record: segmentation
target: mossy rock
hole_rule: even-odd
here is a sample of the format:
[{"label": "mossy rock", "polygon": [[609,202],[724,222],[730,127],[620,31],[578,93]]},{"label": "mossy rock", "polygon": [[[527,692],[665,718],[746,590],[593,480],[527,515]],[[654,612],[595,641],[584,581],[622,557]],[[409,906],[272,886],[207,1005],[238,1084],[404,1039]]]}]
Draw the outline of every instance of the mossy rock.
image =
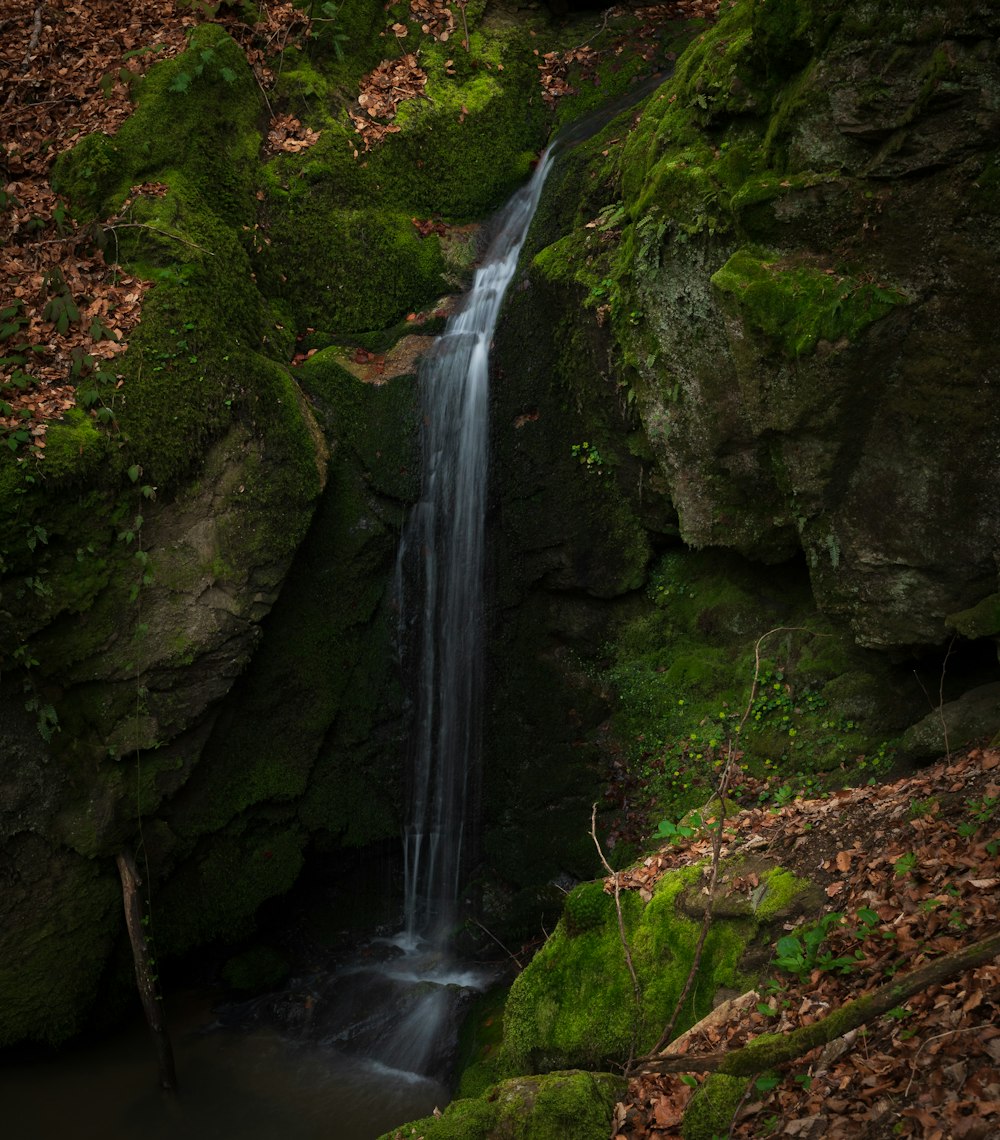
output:
[{"label": "mossy rock", "polygon": [[605,1140],[609,1133],[615,1103],[623,1096],[627,1083],[624,1078],[601,1072],[565,1071],[540,1076],[509,1079],[491,1087],[479,1098],[453,1101],[441,1114],[416,1121],[384,1134],[379,1140],[407,1140],[411,1137],[426,1137],[430,1140],[563,1140],[571,1135],[574,1140]]},{"label": "mossy rock", "polygon": [[[613,899],[595,908],[596,894],[593,883],[577,887],[567,900],[567,915],[511,988],[504,1014],[504,1041],[500,1056],[500,1072],[540,1072],[576,1065],[599,1069],[624,1062],[630,1054],[650,1048],[670,1018],[685,983],[701,926],[678,908],[679,896],[703,874],[700,866],[667,873],[659,882],[648,905],[630,890],[620,894],[622,914],[642,1002],[637,1009],[633,983],[626,963]],[[748,913],[713,924],[702,951],[700,981],[686,1000],[677,1027],[681,1032],[711,1010],[713,997],[719,988],[740,988],[746,980],[740,975],[739,963],[756,932],[756,918]],[[582,910],[589,925],[581,929],[573,915]]]},{"label": "mossy rock", "polygon": [[15,894],[0,901],[0,1047],[26,1040],[57,1044],[80,1032],[90,1011],[109,956],[123,932],[121,889],[111,859],[101,864],[67,851],[51,851],[39,837],[25,832],[5,845],[5,857],[12,872],[28,891],[26,904]]},{"label": "mossy rock", "polygon": [[1000,636],[1000,593],[992,593],[972,607],[949,616],[947,620],[949,625],[964,636],[972,639]]},{"label": "mossy rock", "polygon": [[807,264],[783,264],[780,258],[763,256],[755,251],[740,249],[711,278],[712,284],[728,299],[747,324],[776,339],[786,354],[795,357],[814,350],[819,340],[833,344],[843,338],[854,340],[868,325],[886,315],[906,298],[901,293]]},{"label": "mossy rock", "polygon": [[698,1089],[687,1106],[681,1126],[681,1134],[685,1140],[713,1140],[728,1133],[734,1116],[744,1099],[748,1083],[747,1078],[729,1076],[722,1074],[710,1074],[707,1079]]}]

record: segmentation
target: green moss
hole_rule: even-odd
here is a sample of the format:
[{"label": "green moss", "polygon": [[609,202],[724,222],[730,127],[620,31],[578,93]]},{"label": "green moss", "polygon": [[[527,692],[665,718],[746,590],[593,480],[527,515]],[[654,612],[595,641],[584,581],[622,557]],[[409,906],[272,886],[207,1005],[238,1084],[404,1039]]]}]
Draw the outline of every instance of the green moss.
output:
[{"label": "green moss", "polygon": [[744,1098],[748,1082],[747,1078],[727,1076],[720,1074],[711,1074],[695,1094],[687,1107],[682,1124],[681,1133],[685,1140],[713,1140],[728,1133],[734,1116]]},{"label": "green moss", "polygon": [[437,237],[421,238],[411,221],[411,214],[381,209],[332,209],[328,196],[308,187],[302,194],[269,204],[271,245],[262,281],[288,308],[301,328],[307,326],[337,333],[378,329],[394,323],[409,311],[425,306],[444,290],[444,265]]},{"label": "green moss", "polygon": [[[633,1045],[639,1052],[651,1046],[669,1019],[683,988],[701,925],[677,912],[677,896],[701,874],[701,868],[691,868],[665,875],[645,908],[636,895],[626,891],[621,898],[623,917],[642,996],[641,1008],[637,1011],[631,978],[627,968],[613,905],[606,906],[604,920],[575,934],[565,919],[513,985],[505,1009],[501,1068],[509,1072],[535,1072],[576,1064],[599,1068],[624,1061]],[[702,953],[702,981],[687,1001],[678,1024],[679,1032],[710,1010],[712,997],[719,987],[736,984],[738,963],[753,927],[736,921],[712,925]]]},{"label": "green moss", "polygon": [[303,865],[304,832],[289,823],[256,824],[243,819],[200,845],[157,892],[156,937],[161,954],[179,954],[215,939],[237,939],[252,932],[256,911],[263,902],[287,891],[293,885]]},{"label": "green moss", "polygon": [[619,695],[612,723],[650,804],[650,832],[662,817],[675,823],[688,809],[705,804],[751,696],[756,638],[773,630],[760,647],[760,668],[751,710],[738,739],[744,765],[754,774],[782,779],[791,790],[817,791],[827,773],[849,768],[867,779],[870,761],[908,722],[900,702],[897,672],[877,654],[859,649],[848,634],[817,612],[803,568],[796,563],[765,569],[721,552],[679,550],[666,553],[653,568],[647,592],[651,605],[629,618],[615,637],[612,665],[604,676]]},{"label": "green moss", "polygon": [[36,842],[27,846],[16,841],[8,857],[19,880],[29,888],[31,902],[18,910],[15,922],[5,913],[0,928],[0,1047],[26,1040],[57,1044],[79,1031],[94,1001],[108,955],[122,928],[120,887],[113,869],[68,853],[49,854]]},{"label": "green moss", "polygon": [[104,215],[121,201],[130,186],[161,177],[164,171],[183,169],[199,185],[209,208],[235,225],[252,223],[253,203],[246,196],[260,138],[255,122],[261,102],[258,88],[241,49],[219,25],[203,23],[193,30],[187,52],[152,67],[140,84],[136,110],[111,141],[99,135],[60,157],[53,170],[53,186],[95,214]]},{"label": "green moss", "polygon": [[764,919],[771,918],[785,909],[795,897],[800,895],[810,886],[809,881],[781,868],[775,868],[761,877],[761,882],[766,883],[766,889],[756,910],[757,918]]},{"label": "green moss", "polygon": [[613,899],[604,890],[603,882],[596,881],[578,885],[567,897],[564,906],[564,917],[569,935],[575,936],[587,930],[602,926],[606,923],[613,908]]},{"label": "green moss", "polygon": [[626,1082],[623,1078],[604,1073],[570,1071],[551,1073],[541,1077],[518,1078],[495,1085],[480,1098],[456,1100],[439,1116],[431,1116],[386,1133],[380,1140],[403,1140],[411,1136],[425,1136],[432,1140],[563,1140],[570,1135],[575,1140],[605,1140],[609,1130],[615,1103],[624,1093]]},{"label": "green moss", "polygon": [[[204,760],[186,786],[175,829],[190,838],[224,824],[257,803],[298,801],[298,815],[306,828],[332,833],[351,846],[398,834],[396,782],[399,752],[382,726],[401,702],[394,666],[391,622],[381,608],[393,565],[403,502],[417,494],[419,465],[415,388],[412,378],[401,377],[381,386],[364,384],[337,366],[333,350],[316,354],[298,373],[336,449],[314,520],[271,615],[263,644],[204,750]],[[280,537],[284,516],[282,478],[262,472],[238,499],[253,493],[258,499],[239,524],[251,542],[257,527],[266,534],[268,525],[256,512],[268,513]],[[289,550],[300,536],[288,534]],[[294,477],[295,467],[289,458],[285,465]]]},{"label": "green moss", "polygon": [[110,457],[111,448],[109,438],[99,431],[92,418],[79,408],[73,408],[68,411],[61,421],[50,425],[47,431],[44,470],[45,483],[51,488],[68,482],[87,481],[99,476],[101,465],[107,462]]},{"label": "green moss", "polygon": [[907,298],[900,292],[806,264],[795,264],[749,249],[740,249],[711,278],[712,283],[748,324],[776,340],[786,355],[793,357],[812,352],[820,339],[833,343],[841,339],[856,340],[867,326],[885,316]]},{"label": "green moss", "polygon": [[457,1094],[457,1098],[474,1098],[480,1096],[499,1079],[498,1064],[498,1054],[502,1039],[502,1015],[507,993],[506,989],[498,989],[480,996],[473,1004],[465,1018],[460,1032],[456,1070],[461,1073]]},{"label": "green moss", "polygon": [[978,638],[1000,635],[1000,593],[988,595],[975,606],[948,616],[947,624],[965,637]]}]

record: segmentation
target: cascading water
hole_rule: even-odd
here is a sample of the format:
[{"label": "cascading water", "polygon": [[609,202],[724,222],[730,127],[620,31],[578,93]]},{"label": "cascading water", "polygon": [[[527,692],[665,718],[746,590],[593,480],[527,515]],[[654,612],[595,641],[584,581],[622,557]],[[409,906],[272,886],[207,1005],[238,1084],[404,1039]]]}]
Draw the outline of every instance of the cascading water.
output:
[{"label": "cascading water", "polygon": [[[467,299],[431,352],[421,374],[425,412],[423,492],[406,527],[397,567],[405,664],[416,679],[412,785],[405,839],[405,926],[400,937],[367,943],[347,962],[296,976],[286,988],[224,1009],[210,1026],[175,1035],[183,1093],[180,1105],[162,1099],[150,1080],[144,1050],[129,1037],[113,1044],[113,1055],[86,1068],[72,1058],[56,1083],[47,1069],[37,1090],[32,1072],[15,1070],[5,1089],[5,1121],[24,1119],[24,1135],[63,1136],[88,1120],[102,1140],[125,1140],[141,1133],[152,1140],[200,1140],[223,1135],[310,1140],[335,1134],[364,1140],[446,1102],[460,998],[487,986],[490,972],[448,959],[446,942],[468,853],[480,744],[483,607],[484,507],[487,467],[487,371],[490,342],[505,290],[510,283],[549,169],[551,150],[540,160],[533,177],[500,214],[493,239]],[[561,144],[577,142],[661,81],[656,76],[561,135]]]},{"label": "cascading water", "polygon": [[416,681],[415,722],[411,748],[411,784],[405,842],[404,943],[414,946],[420,941],[441,944],[451,925],[472,830],[469,808],[478,782],[481,728],[484,526],[488,441],[488,366],[490,345],[504,293],[512,277],[551,162],[551,149],[542,156],[529,183],[514,196],[497,220],[497,230],[462,308],[451,319],[420,370],[424,416],[422,495],[405,528],[398,561],[402,643],[413,648],[413,663],[403,661]]}]

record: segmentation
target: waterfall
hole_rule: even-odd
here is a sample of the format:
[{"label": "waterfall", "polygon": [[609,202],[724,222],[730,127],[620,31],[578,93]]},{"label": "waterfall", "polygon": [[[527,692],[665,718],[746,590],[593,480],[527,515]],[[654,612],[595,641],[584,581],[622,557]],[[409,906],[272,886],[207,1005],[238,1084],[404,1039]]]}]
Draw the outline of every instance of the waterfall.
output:
[{"label": "waterfall", "polygon": [[444,938],[453,918],[470,841],[470,804],[476,790],[481,747],[484,527],[488,450],[488,370],[490,345],[505,290],[511,280],[551,162],[551,148],[541,158],[529,183],[514,195],[497,220],[495,234],[462,307],[452,317],[419,370],[424,414],[422,495],[406,523],[399,554],[398,573],[404,667],[415,684],[408,812],[404,838],[405,880],[405,938],[411,941]]}]

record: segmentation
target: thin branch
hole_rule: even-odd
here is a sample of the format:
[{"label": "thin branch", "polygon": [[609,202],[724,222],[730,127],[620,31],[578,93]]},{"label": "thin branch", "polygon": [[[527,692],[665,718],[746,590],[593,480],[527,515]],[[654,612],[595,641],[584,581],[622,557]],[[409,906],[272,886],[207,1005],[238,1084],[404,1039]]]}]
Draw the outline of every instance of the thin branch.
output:
[{"label": "thin branch", "polygon": [[982,1032],[982,1024],[978,1024],[951,1029],[931,1036],[922,1041],[914,1056],[911,1069],[911,1074],[903,1096],[908,1096],[912,1085],[917,1073],[917,1065],[920,1054],[927,1045],[936,1040],[961,1032]]},{"label": "thin branch", "polygon": [[709,886],[701,928],[690,967],[681,992],[676,1002],[670,1020],[650,1054],[657,1054],[672,1037],[675,1026],[696,979],[700,967],[704,946],[713,920],[713,909],[721,860],[721,847],[725,818],[725,797],[728,790],[730,765],[727,761],[719,787],[719,799],[720,803],[718,824],[713,833],[713,853]]},{"label": "thin branch", "polygon": [[620,887],[619,872],[614,870],[607,861],[596,832],[596,812],[597,806],[596,801],[592,806],[592,814],[590,834],[596,847],[601,861],[608,874],[612,877],[614,899],[620,938],[626,962],[632,981],[636,1012],[633,1024],[632,1040],[626,1066],[626,1071],[632,1067],[642,1010],[642,991],[638,980],[626,934],[620,898]]},{"label": "thin branch", "polygon": [[938,714],[940,719],[943,734],[946,759],[950,762],[951,758],[947,722],[943,711],[944,703],[944,686],[947,664],[952,652],[957,634],[952,634],[942,665],[939,683],[939,693]]},{"label": "thin branch", "polygon": [[1000,928],[981,940],[953,953],[932,960],[902,978],[897,977],[879,988],[848,1003],[818,1020],[782,1036],[767,1034],[739,1049],[708,1054],[701,1056],[669,1055],[645,1061],[637,1068],[644,1073],[679,1072],[683,1073],[716,1072],[734,1076],[752,1076],[799,1057],[820,1045],[827,1044],[850,1031],[868,1023],[933,985],[942,983],[960,974],[990,962],[1000,955]]},{"label": "thin branch", "polygon": [[139,228],[148,230],[170,238],[206,254],[210,256],[215,256],[214,252],[190,240],[147,223],[135,222],[120,222],[116,223],[110,223],[105,227],[116,233],[118,229],[129,228]]},{"label": "thin branch", "polygon": [[467,0],[456,0],[457,5],[461,11],[464,33],[463,45],[468,53],[471,49],[466,16],[466,8]]},{"label": "thin branch", "polygon": [[604,11],[601,25],[595,32],[581,43],[578,47],[584,47],[604,32],[612,15],[617,13],[618,5],[613,5]]},{"label": "thin branch", "polygon": [[20,69],[22,73],[27,72],[31,64],[31,58],[38,47],[42,30],[42,15],[44,4],[39,2],[34,11],[33,26],[27,51],[22,61]]},{"label": "thin branch", "polygon": [[508,955],[521,972],[524,968],[518,957],[495,935],[484,924],[474,917],[469,920],[481,930],[502,950]]},{"label": "thin branch", "polygon": [[637,1063],[637,1067],[647,1058],[654,1058],[672,1038],[675,1026],[695,982],[700,966],[705,943],[713,920],[713,910],[721,861],[721,850],[725,821],[726,796],[730,785],[731,775],[736,759],[736,751],[733,738],[741,733],[752,710],[759,681],[761,662],[761,645],[766,638],[777,632],[814,632],[804,627],[776,627],[761,635],[756,642],[754,651],[755,665],[749,698],[736,731],[728,737],[726,759],[717,790],[719,805],[717,825],[713,833],[713,852],[709,886],[701,928],[689,971],[668,1023],[654,1047]]}]

